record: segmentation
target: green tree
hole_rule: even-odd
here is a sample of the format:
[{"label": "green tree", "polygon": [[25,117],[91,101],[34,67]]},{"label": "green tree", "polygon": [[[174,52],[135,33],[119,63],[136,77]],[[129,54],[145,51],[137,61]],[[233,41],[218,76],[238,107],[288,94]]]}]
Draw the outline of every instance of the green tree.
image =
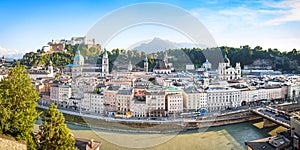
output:
[{"label": "green tree", "polygon": [[8,76],[4,78],[0,82],[0,134],[10,135],[14,137],[18,140],[25,140],[27,143],[28,149],[35,149],[36,145],[33,134],[33,128],[35,120],[38,118],[38,114],[36,110],[37,102],[39,95],[31,84],[31,80],[24,66],[23,66],[18,63],[15,67],[10,69]]},{"label": "green tree", "polygon": [[51,104],[48,111],[47,110],[43,116],[42,120],[42,124],[40,127],[40,132],[41,136],[40,143],[40,149],[59,150],[63,149],[66,150],[75,149],[74,145],[75,141],[74,137],[70,134],[70,130],[67,127],[65,123],[64,124],[65,119],[62,113],[58,111],[56,105],[52,104]]}]

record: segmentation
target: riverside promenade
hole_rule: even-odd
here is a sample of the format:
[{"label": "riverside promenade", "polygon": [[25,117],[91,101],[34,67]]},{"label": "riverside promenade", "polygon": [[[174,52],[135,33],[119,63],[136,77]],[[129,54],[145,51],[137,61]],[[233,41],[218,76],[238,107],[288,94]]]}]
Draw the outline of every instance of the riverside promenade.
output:
[{"label": "riverside promenade", "polygon": [[[86,125],[84,125],[72,122],[67,122],[70,124],[74,124],[97,129],[101,130],[112,131],[124,132],[143,133],[170,133],[183,131],[193,129],[205,128],[225,125],[239,123],[254,120],[262,118],[253,114],[250,109],[241,110],[235,111],[219,114],[210,114],[195,118],[170,118],[163,120],[138,119],[133,118],[127,119],[114,118],[110,117],[98,116],[92,114],[88,114],[71,111],[67,110],[59,109],[62,113],[66,114],[81,117],[85,119]],[[140,128],[135,126],[135,124],[143,125],[148,124],[151,126],[156,126],[158,127],[144,128]],[[48,109],[48,107],[39,105],[38,104],[37,108]],[[124,124],[131,127],[125,127]],[[116,123],[120,124],[122,125],[117,125]]]}]

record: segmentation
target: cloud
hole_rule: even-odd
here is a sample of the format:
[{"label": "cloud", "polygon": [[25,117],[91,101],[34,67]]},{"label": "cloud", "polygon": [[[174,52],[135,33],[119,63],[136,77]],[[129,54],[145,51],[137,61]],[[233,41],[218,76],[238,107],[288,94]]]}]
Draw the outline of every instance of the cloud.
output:
[{"label": "cloud", "polygon": [[13,50],[5,48],[1,46],[0,47],[0,53],[1,57],[3,55],[7,56],[10,55],[20,54],[21,53],[17,50]]},{"label": "cloud", "polygon": [[287,1],[275,2],[265,2],[265,5],[271,7],[275,9],[280,9],[281,13],[281,15],[278,15],[278,17],[271,19],[263,23],[265,25],[279,25],[288,22],[296,22],[300,21],[300,1],[292,0],[285,0]]},{"label": "cloud", "polygon": [[[218,28],[212,32],[220,30],[218,29],[228,29],[228,27],[233,27],[237,29],[247,28],[251,26],[251,27],[262,26],[279,25],[288,22],[293,22],[300,21],[300,1],[292,0],[286,0],[278,2],[270,1],[262,1],[254,5],[256,6],[251,6],[251,4],[243,4],[243,5],[220,8],[213,9],[209,8],[195,8],[189,12],[200,19],[203,19],[204,23],[213,28]],[[212,23],[214,22],[218,22],[223,25],[221,27],[212,26],[208,23]]]},{"label": "cloud", "polygon": [[259,22],[261,22],[259,17],[259,13],[263,13],[256,10],[255,10],[242,6],[238,7],[234,7],[223,9],[217,9],[199,8],[191,10],[190,13],[199,19],[212,33],[216,33],[223,32],[227,30],[242,30],[247,29],[250,27],[254,27],[259,25]]},{"label": "cloud", "polygon": [[[291,50],[291,48],[295,48],[299,49],[299,38],[297,38],[299,34],[297,24],[289,25],[291,24],[282,24],[284,23],[294,21],[300,21],[299,6],[300,2],[291,1],[271,2],[262,1],[259,3],[251,3],[226,7],[205,8],[203,7],[194,9],[189,12],[196,17],[205,25],[215,38],[217,43],[221,45],[233,46],[237,46],[245,44],[249,44],[253,46],[260,45],[267,48],[270,47],[275,47],[281,50]],[[299,10],[295,9],[299,7]]]}]

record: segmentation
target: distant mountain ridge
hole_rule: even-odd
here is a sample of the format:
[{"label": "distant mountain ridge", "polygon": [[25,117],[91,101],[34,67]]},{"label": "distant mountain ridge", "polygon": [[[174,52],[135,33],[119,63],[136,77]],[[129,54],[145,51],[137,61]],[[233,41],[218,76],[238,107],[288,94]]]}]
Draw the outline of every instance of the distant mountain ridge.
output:
[{"label": "distant mountain ridge", "polygon": [[154,53],[159,51],[163,51],[169,49],[173,49],[188,48],[192,48],[196,47],[201,48],[207,47],[203,44],[198,44],[198,47],[196,44],[185,42],[173,42],[168,40],[164,40],[156,37],[151,40],[149,40],[141,41],[128,48],[128,49],[141,51],[147,53]]}]

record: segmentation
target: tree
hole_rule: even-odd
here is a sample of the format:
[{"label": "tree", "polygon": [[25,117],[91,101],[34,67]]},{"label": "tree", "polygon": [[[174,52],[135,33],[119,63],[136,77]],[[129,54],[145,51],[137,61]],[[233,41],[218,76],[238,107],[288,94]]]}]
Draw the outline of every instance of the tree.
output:
[{"label": "tree", "polygon": [[49,149],[53,150],[68,149],[75,149],[74,144],[75,144],[75,140],[73,136],[71,134],[65,123],[64,124],[65,119],[62,113],[58,111],[56,105],[52,104],[50,104],[48,112],[47,110],[43,116],[42,120],[42,124],[40,127],[40,132],[41,136],[40,143],[40,149]]},{"label": "tree", "polygon": [[14,137],[18,140],[25,140],[27,143],[28,149],[36,149],[36,144],[34,138],[32,129],[34,125],[35,120],[38,118],[38,114],[36,110],[37,102],[39,95],[31,84],[31,80],[24,66],[23,66],[18,63],[15,67],[10,69],[8,76],[4,78],[0,82],[0,134],[10,135]]},{"label": "tree", "polygon": [[60,73],[56,73],[55,76],[55,78],[58,78],[62,75]]}]

